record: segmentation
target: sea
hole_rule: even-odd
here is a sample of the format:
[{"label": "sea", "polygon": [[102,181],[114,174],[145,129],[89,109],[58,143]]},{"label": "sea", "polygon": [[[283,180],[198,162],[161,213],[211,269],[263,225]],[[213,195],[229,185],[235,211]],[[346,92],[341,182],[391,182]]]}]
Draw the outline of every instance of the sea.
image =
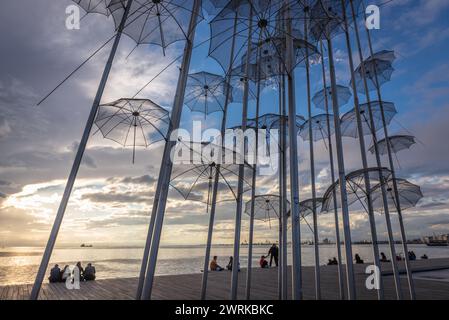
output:
[{"label": "sea", "polygon": [[[91,263],[96,267],[98,279],[124,278],[138,277],[144,248],[136,247],[95,247],[90,248],[72,247],[56,248],[51,258],[49,269],[56,263],[62,267],[76,264],[79,260],[84,267],[87,263]],[[0,286],[16,284],[33,283],[44,248],[35,247],[5,247],[0,249]],[[194,245],[190,246],[175,246],[161,247],[159,251],[156,274],[161,275],[192,274],[202,272],[205,250],[204,246]],[[417,244],[409,246],[409,250],[413,250],[418,258],[425,254],[430,258],[449,258],[449,247],[431,247]],[[212,248],[211,256],[217,255],[220,266],[225,266],[233,252],[233,247],[229,245],[217,245]],[[329,259],[336,256],[336,245],[324,244],[319,246],[320,252],[320,264],[326,264]],[[302,245],[302,262],[304,266],[314,266],[314,245]],[[353,245],[353,254],[358,253],[367,262],[373,261],[371,245]],[[266,255],[271,245],[255,245],[253,251],[253,267],[257,267],[261,255]],[[242,245],[240,262],[242,268],[247,267],[247,246]],[[380,245],[380,251],[390,257],[389,245]],[[401,245],[396,245],[397,254],[402,253]],[[287,260],[291,262],[291,256]]]}]

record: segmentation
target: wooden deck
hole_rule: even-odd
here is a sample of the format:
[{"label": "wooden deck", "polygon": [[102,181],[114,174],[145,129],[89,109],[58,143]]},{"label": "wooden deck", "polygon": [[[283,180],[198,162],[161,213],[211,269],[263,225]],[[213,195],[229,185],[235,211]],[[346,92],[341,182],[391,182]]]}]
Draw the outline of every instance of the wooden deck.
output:
[{"label": "wooden deck", "polygon": [[[67,290],[64,284],[52,284],[44,283],[40,295],[40,299],[45,300],[130,300],[134,298],[137,282],[137,278],[121,279],[99,280],[94,282],[82,283],[80,290]],[[193,274],[191,275],[161,276],[156,277],[153,295],[153,299],[160,300],[196,300],[200,297],[201,274]],[[277,268],[270,269],[253,269],[253,276],[252,299],[265,300],[277,300]],[[449,281],[423,280],[415,279],[417,299],[449,299]],[[209,273],[208,299],[215,300],[225,300],[229,298],[229,293],[231,273],[225,271]],[[322,266],[321,270],[322,286],[322,299],[338,299],[337,266]],[[0,300],[21,300],[28,299],[32,284],[27,285],[17,285],[0,287]],[[367,290],[365,286],[366,275],[364,273],[366,265],[356,265],[357,299],[377,299],[376,292]],[[449,269],[449,259],[434,259],[426,261],[422,260],[412,262],[414,272]],[[305,299],[315,299],[314,276],[314,267],[303,267],[303,290]],[[385,275],[383,279],[386,299],[395,299],[394,283],[391,274],[391,266],[388,262],[383,267]],[[239,278],[239,298],[244,300],[246,270],[241,270]],[[402,286],[405,298],[409,298],[406,277],[402,276]]]}]

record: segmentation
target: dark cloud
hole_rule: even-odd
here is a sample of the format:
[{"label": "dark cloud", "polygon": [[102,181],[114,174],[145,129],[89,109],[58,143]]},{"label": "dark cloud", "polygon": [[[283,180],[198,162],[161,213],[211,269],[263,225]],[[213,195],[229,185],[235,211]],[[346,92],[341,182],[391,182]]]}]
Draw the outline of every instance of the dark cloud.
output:
[{"label": "dark cloud", "polygon": [[122,193],[110,192],[106,193],[100,192],[102,193],[94,193],[84,194],[82,197],[83,200],[89,200],[93,202],[100,203],[124,203],[128,204],[135,203],[144,203],[148,202],[152,198],[148,194],[143,192],[139,193],[131,192]]}]

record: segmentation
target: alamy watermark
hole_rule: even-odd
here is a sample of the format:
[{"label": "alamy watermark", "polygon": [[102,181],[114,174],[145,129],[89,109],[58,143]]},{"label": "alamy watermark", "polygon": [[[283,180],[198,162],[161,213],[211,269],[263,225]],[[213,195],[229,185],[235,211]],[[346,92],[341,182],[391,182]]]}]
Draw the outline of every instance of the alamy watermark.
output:
[{"label": "alamy watermark", "polygon": [[368,265],[365,271],[365,274],[369,274],[365,282],[365,285],[368,290],[380,290],[381,272],[380,270],[377,266],[373,265]]}]

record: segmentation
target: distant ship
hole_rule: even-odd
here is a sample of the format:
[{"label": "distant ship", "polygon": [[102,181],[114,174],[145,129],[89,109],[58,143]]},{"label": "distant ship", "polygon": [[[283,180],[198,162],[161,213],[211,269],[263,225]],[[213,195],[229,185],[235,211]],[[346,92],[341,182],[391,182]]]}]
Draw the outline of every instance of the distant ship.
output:
[{"label": "distant ship", "polygon": [[94,245],[84,244],[85,243],[81,244],[81,246],[79,247],[86,248],[92,248],[93,246]]},{"label": "distant ship", "polygon": [[449,244],[449,234],[444,234],[442,235],[436,235],[425,237],[423,237],[423,242],[428,246],[448,246]]}]

